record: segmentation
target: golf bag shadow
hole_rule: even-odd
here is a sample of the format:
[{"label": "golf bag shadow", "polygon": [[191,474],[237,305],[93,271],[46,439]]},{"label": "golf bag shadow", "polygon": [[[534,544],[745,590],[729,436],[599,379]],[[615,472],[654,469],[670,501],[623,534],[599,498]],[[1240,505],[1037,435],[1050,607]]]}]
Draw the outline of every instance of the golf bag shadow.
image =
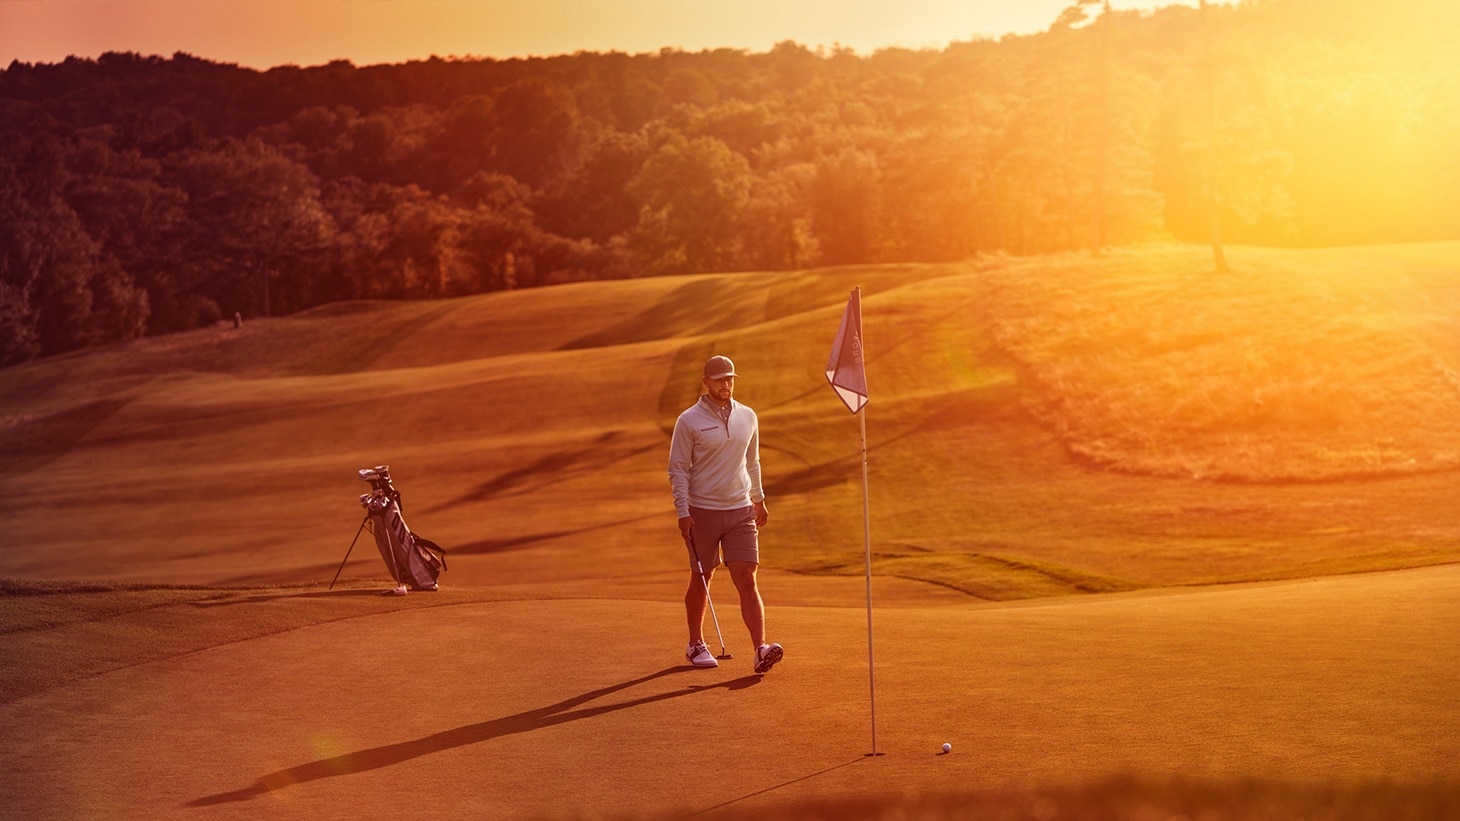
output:
[{"label": "golf bag shadow", "polygon": [[433,591],[438,589],[437,579],[442,571],[446,570],[445,550],[435,543],[412,532],[403,518],[401,496],[391,483],[386,465],[359,471],[360,478],[371,483],[373,492],[360,495],[360,504],[365,508],[368,521],[380,552],[398,587],[397,592],[404,592],[405,586],[415,590]]}]

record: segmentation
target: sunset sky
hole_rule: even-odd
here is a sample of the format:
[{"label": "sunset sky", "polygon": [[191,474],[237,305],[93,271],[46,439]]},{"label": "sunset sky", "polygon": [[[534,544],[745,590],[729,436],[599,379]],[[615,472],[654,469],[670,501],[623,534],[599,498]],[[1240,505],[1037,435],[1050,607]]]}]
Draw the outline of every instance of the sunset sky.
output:
[{"label": "sunset sky", "polygon": [[[179,51],[212,60],[262,68],[284,64],[315,65],[342,58],[361,65],[441,57],[497,57],[545,56],[585,51],[643,53],[674,46],[688,51],[725,47],[761,52],[790,39],[811,47],[841,44],[863,54],[888,46],[942,48],[951,41],[1045,30],[1070,0],[649,0],[0,0],[0,69],[12,61],[53,63],[70,56],[95,57],[110,50],[169,56]],[[1115,9],[1146,9],[1170,5],[1195,5],[1197,0],[1112,0]]]}]

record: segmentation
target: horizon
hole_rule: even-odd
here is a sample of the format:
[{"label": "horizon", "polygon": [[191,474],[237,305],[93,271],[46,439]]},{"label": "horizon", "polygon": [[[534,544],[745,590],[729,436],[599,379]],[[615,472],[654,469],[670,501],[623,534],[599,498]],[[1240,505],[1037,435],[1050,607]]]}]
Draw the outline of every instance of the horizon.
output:
[{"label": "horizon", "polygon": [[[68,58],[94,59],[108,52],[169,56],[179,53],[260,70],[286,65],[313,66],[344,59],[358,66],[401,63],[432,58],[491,59],[546,57],[583,52],[653,53],[667,48],[693,52],[721,49],[761,52],[788,40],[812,48],[848,48],[862,56],[888,48],[941,49],[954,42],[1033,34],[1046,30],[1073,0],[916,0],[893,7],[861,0],[850,3],[833,0],[767,0],[687,6],[668,0],[635,0],[614,5],[570,0],[212,0],[204,6],[185,0],[12,0],[0,4],[0,65],[60,63]],[[1146,12],[1173,5],[1194,6],[1197,0],[1111,0],[1112,10]]]}]

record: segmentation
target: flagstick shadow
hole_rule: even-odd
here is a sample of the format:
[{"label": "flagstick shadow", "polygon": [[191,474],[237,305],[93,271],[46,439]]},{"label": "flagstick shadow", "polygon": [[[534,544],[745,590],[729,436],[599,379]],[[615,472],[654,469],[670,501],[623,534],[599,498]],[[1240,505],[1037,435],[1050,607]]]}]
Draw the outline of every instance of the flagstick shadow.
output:
[{"label": "flagstick shadow", "polygon": [[740,690],[755,685],[761,677],[752,675],[708,685],[694,685],[684,689],[660,693],[619,703],[572,709],[588,702],[665,676],[695,670],[687,666],[675,666],[626,682],[599,689],[550,706],[447,730],[418,739],[361,750],[292,767],[261,776],[251,785],[241,789],[198,798],[185,805],[192,807],[210,806],[244,801],[294,785],[388,767],[420,757],[509,735],[524,733],[714,689]]},{"label": "flagstick shadow", "polygon": [[780,784],[754,791],[691,814],[691,817],[707,814],[751,798],[785,788],[791,785],[827,774],[839,769],[849,766],[865,759],[863,756],[827,768],[810,774],[789,780]]}]

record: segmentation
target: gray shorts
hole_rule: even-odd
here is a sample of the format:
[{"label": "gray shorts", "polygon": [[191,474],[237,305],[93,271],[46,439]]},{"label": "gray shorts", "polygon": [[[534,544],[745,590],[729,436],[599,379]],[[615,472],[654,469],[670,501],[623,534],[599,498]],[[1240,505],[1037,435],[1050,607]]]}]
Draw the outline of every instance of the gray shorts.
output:
[{"label": "gray shorts", "polygon": [[[722,552],[724,561],[744,561],[759,564],[758,531],[755,520],[755,510],[753,505],[733,510],[713,510],[690,507],[690,514],[694,522],[693,543],[703,568],[707,572],[718,566]],[[693,571],[694,566],[692,561],[690,566]]]}]

